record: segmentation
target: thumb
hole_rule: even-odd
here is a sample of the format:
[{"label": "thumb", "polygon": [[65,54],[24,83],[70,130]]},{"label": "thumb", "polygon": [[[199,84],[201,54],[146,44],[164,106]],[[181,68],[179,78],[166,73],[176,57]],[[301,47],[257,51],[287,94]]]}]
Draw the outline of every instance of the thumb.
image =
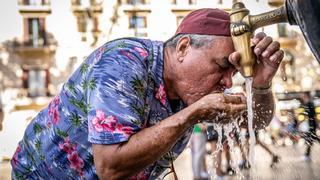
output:
[{"label": "thumb", "polygon": [[240,61],[240,57],[241,57],[239,52],[234,52],[230,54],[228,59],[231,64],[239,71],[241,70]]}]

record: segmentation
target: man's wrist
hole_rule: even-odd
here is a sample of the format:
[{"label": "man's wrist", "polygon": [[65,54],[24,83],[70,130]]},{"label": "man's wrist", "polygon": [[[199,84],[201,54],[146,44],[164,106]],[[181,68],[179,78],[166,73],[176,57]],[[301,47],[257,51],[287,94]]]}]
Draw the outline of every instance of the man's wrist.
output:
[{"label": "man's wrist", "polygon": [[266,94],[270,93],[272,88],[270,87],[272,87],[272,83],[270,82],[268,86],[262,87],[264,86],[254,86],[252,87],[253,93],[258,94]]},{"label": "man's wrist", "polygon": [[259,84],[253,83],[253,88],[258,89],[267,89],[271,88],[272,84],[272,81],[268,81],[268,82],[263,84]]}]

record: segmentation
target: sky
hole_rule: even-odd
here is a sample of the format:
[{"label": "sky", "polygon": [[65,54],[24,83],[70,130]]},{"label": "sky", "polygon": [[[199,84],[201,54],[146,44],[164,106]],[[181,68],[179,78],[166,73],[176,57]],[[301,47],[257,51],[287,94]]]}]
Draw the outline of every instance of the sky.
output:
[{"label": "sky", "polygon": [[0,20],[1,24],[0,33],[0,42],[2,42],[8,39],[10,39],[14,37],[22,36],[22,19],[18,11],[18,5],[16,0],[0,0]]}]

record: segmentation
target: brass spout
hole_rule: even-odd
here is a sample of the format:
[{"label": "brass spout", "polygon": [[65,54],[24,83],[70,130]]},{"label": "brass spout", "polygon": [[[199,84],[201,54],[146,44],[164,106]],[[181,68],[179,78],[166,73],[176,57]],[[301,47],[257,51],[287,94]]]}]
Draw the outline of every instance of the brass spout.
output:
[{"label": "brass spout", "polygon": [[274,10],[264,13],[256,15],[249,16],[249,21],[252,27],[252,31],[256,30],[258,28],[269,25],[285,22],[288,22],[288,19],[285,6],[282,6]]},{"label": "brass spout", "polygon": [[249,11],[242,2],[235,2],[232,7],[232,10],[230,14],[230,18],[231,22],[230,27],[231,34],[235,50],[239,52],[241,57],[240,64],[243,68],[243,74],[245,77],[249,77],[253,76],[253,67],[256,58],[252,50],[250,40],[255,30],[260,27],[283,22],[288,22],[288,19],[285,5],[279,8],[272,11],[253,16],[249,14]]}]

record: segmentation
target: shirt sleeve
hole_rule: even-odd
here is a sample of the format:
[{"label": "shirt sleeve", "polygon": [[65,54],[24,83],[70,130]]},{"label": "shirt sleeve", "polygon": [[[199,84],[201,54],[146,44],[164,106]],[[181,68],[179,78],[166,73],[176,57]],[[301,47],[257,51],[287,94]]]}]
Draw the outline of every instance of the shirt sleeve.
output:
[{"label": "shirt sleeve", "polygon": [[88,82],[94,84],[87,90],[88,104],[88,126],[89,130],[88,139],[91,143],[100,144],[114,144],[127,141],[132,134],[136,133],[143,128],[146,119],[148,108],[145,102],[146,92],[148,73],[145,61],[148,51],[134,44],[123,44],[120,46],[105,47],[101,56],[94,65],[90,74]]}]

